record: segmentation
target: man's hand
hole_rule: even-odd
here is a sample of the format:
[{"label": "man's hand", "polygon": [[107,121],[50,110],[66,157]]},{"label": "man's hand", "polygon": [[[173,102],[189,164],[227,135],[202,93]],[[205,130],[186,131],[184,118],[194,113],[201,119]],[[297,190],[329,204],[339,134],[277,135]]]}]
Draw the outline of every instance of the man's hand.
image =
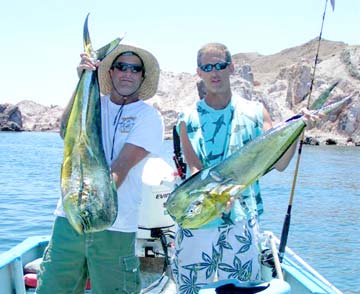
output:
[{"label": "man's hand", "polygon": [[225,207],[225,209],[224,213],[228,214],[229,212],[230,214],[231,209],[235,202],[235,200],[232,196],[227,203]]},{"label": "man's hand", "polygon": [[98,59],[95,63],[86,53],[80,53],[81,61],[77,68],[77,72],[79,77],[80,77],[83,70],[96,70],[100,63],[100,62]]},{"label": "man's hand", "polygon": [[321,112],[319,112],[315,114],[307,109],[308,108],[304,108],[299,112],[303,115],[303,119],[306,125],[306,129],[309,130],[315,127],[317,123],[318,122],[322,120],[325,116],[325,114]]}]

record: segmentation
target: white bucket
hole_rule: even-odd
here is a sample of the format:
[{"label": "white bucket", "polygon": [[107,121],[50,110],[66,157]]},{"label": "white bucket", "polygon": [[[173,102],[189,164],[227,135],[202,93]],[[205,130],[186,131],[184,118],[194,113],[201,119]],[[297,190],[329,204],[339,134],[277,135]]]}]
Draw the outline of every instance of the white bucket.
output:
[{"label": "white bucket", "polygon": [[172,191],[175,187],[176,179],[176,171],[174,167],[170,166],[170,164],[160,157],[149,157],[145,163],[142,178],[143,184],[142,201],[139,218],[139,227],[148,229],[173,226],[174,222],[165,209],[164,204]]}]

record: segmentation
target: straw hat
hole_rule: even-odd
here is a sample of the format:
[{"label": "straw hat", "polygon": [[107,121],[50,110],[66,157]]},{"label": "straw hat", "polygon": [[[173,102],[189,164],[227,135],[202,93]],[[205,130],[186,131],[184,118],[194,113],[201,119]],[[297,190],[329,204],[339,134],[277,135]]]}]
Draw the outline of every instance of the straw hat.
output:
[{"label": "straw hat", "polygon": [[149,52],[145,50],[131,45],[119,44],[112,52],[103,59],[98,69],[98,75],[100,87],[100,92],[105,95],[109,95],[112,89],[112,85],[110,77],[109,70],[115,58],[120,54],[124,52],[131,51],[137,54],[142,60],[144,65],[145,73],[145,77],[139,89],[139,98],[143,100],[149,99],[154,96],[157,90],[159,79],[160,70],[158,62],[154,56]]}]

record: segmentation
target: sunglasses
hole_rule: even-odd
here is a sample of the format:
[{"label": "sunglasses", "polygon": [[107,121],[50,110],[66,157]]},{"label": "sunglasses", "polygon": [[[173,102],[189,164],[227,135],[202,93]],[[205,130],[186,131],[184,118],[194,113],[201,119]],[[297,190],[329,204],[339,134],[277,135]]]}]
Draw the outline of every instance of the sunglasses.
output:
[{"label": "sunglasses", "polygon": [[115,62],[112,66],[112,68],[116,68],[118,70],[122,72],[126,72],[128,68],[129,69],[130,69],[132,73],[138,73],[143,71],[143,65],[135,64],[131,64],[123,62]]},{"label": "sunglasses", "polygon": [[219,71],[220,70],[224,70],[229,64],[230,66],[230,62],[218,62],[220,63],[212,64],[208,64],[199,66],[200,69],[205,72],[211,72],[215,67],[215,70]]}]

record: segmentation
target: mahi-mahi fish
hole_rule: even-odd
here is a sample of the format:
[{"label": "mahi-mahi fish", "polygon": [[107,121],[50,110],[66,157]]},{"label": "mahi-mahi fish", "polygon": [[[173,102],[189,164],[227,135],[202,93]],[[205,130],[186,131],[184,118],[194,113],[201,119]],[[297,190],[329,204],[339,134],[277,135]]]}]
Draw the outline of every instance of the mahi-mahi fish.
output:
[{"label": "mahi-mahi fish", "polygon": [[[116,218],[118,208],[116,187],[106,161],[102,143],[101,128],[100,94],[97,71],[84,70],[77,85],[64,136],[64,155],[61,170],[61,185],[62,201],[65,213],[72,227],[80,234],[105,230],[113,224]],[[83,36],[85,52],[95,60],[101,60],[117,47],[121,39],[118,38],[100,49],[93,51],[88,29],[88,14],[84,24]]]},{"label": "mahi-mahi fish", "polygon": [[[221,162],[211,167],[203,169],[186,180],[173,190],[166,202],[165,206],[169,214],[182,228],[189,229],[196,229],[209,222],[220,215],[224,211],[226,204],[231,197],[240,198],[242,191],[272,169],[274,165],[297,139],[305,128],[306,124],[302,115],[298,115],[284,122],[279,124],[253,140],[238,150]],[[327,114],[334,110],[343,106],[351,97],[347,97],[340,101],[331,104],[313,112]]]}]

